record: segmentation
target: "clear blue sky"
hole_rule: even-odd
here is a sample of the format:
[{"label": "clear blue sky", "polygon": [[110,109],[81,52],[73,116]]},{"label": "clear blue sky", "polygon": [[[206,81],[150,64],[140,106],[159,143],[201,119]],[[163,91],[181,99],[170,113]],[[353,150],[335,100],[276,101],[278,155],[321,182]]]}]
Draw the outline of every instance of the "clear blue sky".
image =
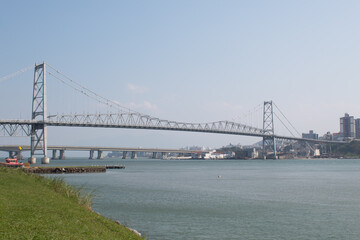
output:
[{"label": "clear blue sky", "polygon": [[[273,100],[301,133],[313,129],[320,134],[339,131],[339,118],[346,112],[360,119],[359,91],[360,87],[360,1],[141,1],[9,1],[0,3],[0,77],[32,64],[45,61],[91,89],[138,111],[165,119],[192,122],[206,122],[220,120],[238,120],[265,100]],[[220,135],[151,131],[95,129],[60,129],[49,129],[49,144],[62,144],[161,147],[181,147],[187,145],[221,146],[230,143],[252,143],[260,139]],[[17,80],[7,80],[0,83],[1,90],[0,118],[30,117],[32,72]],[[73,97],[71,93],[49,84],[49,112],[66,111],[60,104]],[[18,141],[1,138],[2,143]],[[20,97],[10,99],[10,93]],[[261,119],[261,112],[256,115]]]}]

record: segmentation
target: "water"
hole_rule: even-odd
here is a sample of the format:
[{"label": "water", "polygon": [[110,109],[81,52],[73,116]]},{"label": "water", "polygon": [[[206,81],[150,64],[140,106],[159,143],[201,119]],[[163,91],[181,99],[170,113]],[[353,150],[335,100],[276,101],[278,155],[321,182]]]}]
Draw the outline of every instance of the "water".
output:
[{"label": "water", "polygon": [[95,160],[77,159],[52,161],[52,165],[125,164],[126,170],[109,170],[105,173],[58,175],[71,184],[84,187],[95,194],[93,209],[110,218],[115,219],[128,226],[136,229],[151,240],[204,239],[342,239],[358,239],[360,235],[360,160],[253,160],[249,161],[233,160],[216,161],[194,160],[185,161],[167,160]]}]

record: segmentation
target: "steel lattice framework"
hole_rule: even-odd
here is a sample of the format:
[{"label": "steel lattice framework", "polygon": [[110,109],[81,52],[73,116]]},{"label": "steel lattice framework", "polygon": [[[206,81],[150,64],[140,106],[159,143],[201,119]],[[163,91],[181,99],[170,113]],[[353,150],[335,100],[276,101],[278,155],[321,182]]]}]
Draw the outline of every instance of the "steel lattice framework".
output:
[{"label": "steel lattice framework", "polygon": [[[118,124],[105,121],[106,116],[115,115],[117,114],[92,114],[95,115],[101,115],[101,121],[95,122],[83,122],[79,121],[81,116],[93,115],[89,114],[80,115],[74,114],[75,115],[59,115],[48,117],[50,120],[44,121],[46,122],[31,120],[0,120],[0,136],[31,136],[31,126],[36,125],[56,126],[79,127],[89,127],[112,128],[148,129],[159,130],[182,131],[195,132],[214,133],[234,135],[241,135],[259,137],[269,137],[277,139],[281,139],[295,141],[299,141],[319,143],[336,143],[340,144],[347,143],[344,141],[335,141],[311,139],[287,136],[265,134],[262,129],[255,128],[246,126],[241,124],[228,121],[222,121],[210,123],[195,124],[193,123],[179,123],[168,120],[169,124],[165,124],[166,120],[160,120],[159,118],[157,124],[153,117],[153,125],[130,124],[131,122],[136,123],[135,117],[133,115],[133,120],[127,120],[128,124]],[[243,129],[253,129],[246,132],[241,130],[241,125]],[[76,121],[72,121],[70,116],[79,119]],[[124,118],[125,114],[122,114]]]},{"label": "steel lattice framework", "polygon": [[2,121],[0,124],[0,136],[23,137],[32,135],[31,134],[31,123],[27,124],[23,123],[23,121],[14,120],[10,120],[8,121]]},{"label": "steel lattice framework", "polygon": [[55,115],[49,116],[46,122],[47,126],[76,126],[101,127],[124,128],[151,129],[164,130],[185,131],[200,132],[223,133],[238,135],[261,136],[263,135],[263,130],[258,128],[252,127],[242,124],[229,121],[221,121],[206,123],[189,123],[165,120],[137,113],[112,113],[108,114],[83,114],[61,115]]},{"label": "steel lattice framework", "polygon": [[46,118],[47,105],[46,92],[46,66],[45,62],[35,66],[34,77],[33,89],[32,110],[32,120],[37,122],[37,124],[31,124],[31,158],[34,158],[34,155],[43,155],[44,157],[43,159],[46,163],[47,159],[47,130],[45,122]]},{"label": "steel lattice framework", "polygon": [[273,151],[273,156],[275,160],[276,158],[276,145],[274,128],[273,113],[273,106],[272,101],[266,101],[264,102],[263,123],[263,130],[264,134],[263,141],[263,153],[265,158],[267,152],[269,150]]}]

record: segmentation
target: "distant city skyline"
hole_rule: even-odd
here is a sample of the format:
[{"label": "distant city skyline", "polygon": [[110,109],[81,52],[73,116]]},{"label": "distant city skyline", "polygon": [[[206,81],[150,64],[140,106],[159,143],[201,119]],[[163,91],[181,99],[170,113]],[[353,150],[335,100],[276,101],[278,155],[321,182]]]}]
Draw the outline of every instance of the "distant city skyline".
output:
[{"label": "distant city skyline", "polygon": [[[313,129],[320,137],[327,132],[339,132],[339,119],[346,112],[360,117],[360,107],[356,100],[360,86],[358,66],[360,61],[359,33],[357,29],[360,22],[360,1],[315,1],[301,2],[273,1],[181,1],[177,2],[159,1],[152,2],[142,1],[133,2],[61,1],[46,2],[38,1],[4,1],[0,10],[2,57],[0,61],[0,78],[24,67],[45,61],[94,91],[136,111],[165,119],[189,122],[208,122],[222,120],[229,120],[253,122],[261,128],[262,102],[272,99],[301,134]],[[194,145],[213,147],[220,147],[230,143],[247,145],[262,140],[257,138],[210,134],[186,133],[119,129],[49,128],[49,144],[104,145],[134,147],[168,147],[177,148]],[[0,119],[30,118],[33,73],[30,71],[18,77],[0,82],[2,91],[0,109]],[[96,103],[90,104],[85,100],[77,101],[74,92],[66,90],[58,83],[49,82],[49,112],[72,111],[84,107],[84,111],[103,110]],[[29,143],[29,139],[0,138],[1,144],[22,142]],[[286,134],[286,130],[277,122],[274,131]],[[69,103],[67,99],[76,99]]]}]

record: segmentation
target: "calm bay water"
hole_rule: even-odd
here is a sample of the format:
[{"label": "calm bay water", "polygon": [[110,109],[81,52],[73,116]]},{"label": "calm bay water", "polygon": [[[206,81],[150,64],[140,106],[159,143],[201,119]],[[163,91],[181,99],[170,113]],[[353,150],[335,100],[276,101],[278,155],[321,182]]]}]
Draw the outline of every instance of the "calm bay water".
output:
[{"label": "calm bay water", "polygon": [[95,194],[93,209],[103,215],[116,220],[139,231],[151,240],[206,239],[353,239],[359,239],[360,233],[360,160],[253,160],[249,161],[239,160],[220,160],[216,161],[194,160],[183,161],[169,160],[129,160],[107,159],[103,160],[70,159],[66,160],[52,160],[51,165],[92,165],[121,164],[127,167],[122,170],[109,170],[105,173],[56,175],[74,185],[81,186]]}]

